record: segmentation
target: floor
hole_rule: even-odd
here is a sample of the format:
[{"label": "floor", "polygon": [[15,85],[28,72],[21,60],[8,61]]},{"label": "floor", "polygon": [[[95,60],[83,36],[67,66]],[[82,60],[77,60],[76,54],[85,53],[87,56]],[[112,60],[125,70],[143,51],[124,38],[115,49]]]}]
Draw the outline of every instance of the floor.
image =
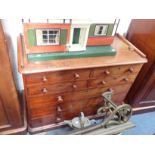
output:
[{"label": "floor", "polygon": [[[137,126],[134,128],[130,129],[123,132],[122,135],[153,135],[155,132],[155,112],[150,112],[148,113],[140,114],[132,116],[131,121],[132,119],[132,122]],[[61,129],[56,129],[42,134],[51,135],[59,135],[59,134],[63,135],[65,133],[70,131],[70,128],[66,127],[65,127]]]},{"label": "floor", "polygon": [[123,133],[123,135],[151,135],[155,134],[155,112],[150,112],[148,113],[140,114],[132,116],[132,118],[131,119],[136,126],[137,127],[128,130]]}]

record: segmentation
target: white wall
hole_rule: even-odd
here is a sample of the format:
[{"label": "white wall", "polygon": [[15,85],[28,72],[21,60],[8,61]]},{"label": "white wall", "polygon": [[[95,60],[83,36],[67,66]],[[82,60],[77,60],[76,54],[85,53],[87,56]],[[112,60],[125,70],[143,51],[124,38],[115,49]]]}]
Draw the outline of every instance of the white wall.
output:
[{"label": "white wall", "polygon": [[121,35],[125,35],[127,31],[131,21],[130,17],[129,19],[120,19],[120,22],[117,32],[121,34]]},{"label": "white wall", "polygon": [[[22,24],[21,20],[17,19],[19,20],[11,19],[6,19],[5,21],[4,19],[4,24],[7,34],[10,39],[9,39],[12,46],[10,48],[10,53],[12,58],[12,62],[14,65],[14,69],[13,67],[16,82],[17,88],[18,90],[22,90],[23,88],[23,86],[21,74],[18,73],[17,66],[17,37],[21,32],[22,34]],[[131,19],[121,19],[120,22],[117,32],[121,34],[122,35],[123,35],[127,32],[129,24],[130,24]]]},{"label": "white wall", "polygon": [[13,64],[13,72],[16,84],[17,89],[20,91],[23,89],[23,85],[21,73],[20,75],[17,68],[18,64],[17,55],[17,38],[22,31],[22,24],[21,20],[17,19],[19,20],[14,20],[8,19],[10,20],[3,20],[3,24],[5,31],[6,32],[10,47],[9,45],[9,54],[11,55],[10,59],[11,57],[11,61]]}]

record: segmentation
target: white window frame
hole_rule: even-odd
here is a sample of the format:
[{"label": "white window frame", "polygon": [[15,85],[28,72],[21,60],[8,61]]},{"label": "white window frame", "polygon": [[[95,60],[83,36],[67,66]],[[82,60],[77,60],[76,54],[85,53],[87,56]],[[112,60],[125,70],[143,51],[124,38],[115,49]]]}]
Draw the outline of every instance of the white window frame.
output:
[{"label": "white window frame", "polygon": [[[44,46],[49,45],[59,45],[60,41],[60,29],[37,29],[36,32],[36,38],[38,47],[40,45],[46,45]],[[49,32],[50,31],[55,31],[59,32],[55,35],[57,35],[55,39],[56,42],[54,43],[49,41],[52,40],[54,39],[50,39],[49,36],[52,35],[51,36],[55,34],[50,34]],[[47,43],[44,42],[43,35],[47,35]],[[47,34],[43,34],[43,31],[47,31]]]},{"label": "white window frame", "polygon": [[[95,29],[94,35],[97,36],[106,36],[107,34],[109,25],[107,24],[99,24],[101,25],[97,25],[96,24]],[[101,31],[101,33],[102,34],[98,34],[99,31]],[[100,29],[102,26],[103,28],[104,29],[100,30]],[[104,28],[104,27],[105,27],[106,28]]]}]

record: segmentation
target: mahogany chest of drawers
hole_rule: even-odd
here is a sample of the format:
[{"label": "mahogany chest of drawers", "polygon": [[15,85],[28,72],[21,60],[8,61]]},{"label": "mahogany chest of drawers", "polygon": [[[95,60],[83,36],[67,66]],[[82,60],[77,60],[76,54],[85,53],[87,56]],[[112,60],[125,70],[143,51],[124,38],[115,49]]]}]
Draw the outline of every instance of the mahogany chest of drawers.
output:
[{"label": "mahogany chest of drawers", "polygon": [[147,61],[144,55],[121,36],[117,35],[112,46],[117,50],[117,56],[112,56],[89,58],[71,59],[57,60],[37,62],[28,62],[23,47],[21,46],[22,42],[22,37],[19,37],[18,42],[19,64],[19,71],[22,73],[24,82],[25,96],[27,104],[27,115],[29,127],[29,131],[32,133],[38,132],[50,129],[64,124],[63,121],[70,119],[77,116],[82,112],[87,116],[95,116],[98,108],[103,105],[103,100],[101,94],[106,91],[112,91],[114,95],[113,94],[113,99],[117,104],[122,104],[128,92],[139,72],[143,64]]}]

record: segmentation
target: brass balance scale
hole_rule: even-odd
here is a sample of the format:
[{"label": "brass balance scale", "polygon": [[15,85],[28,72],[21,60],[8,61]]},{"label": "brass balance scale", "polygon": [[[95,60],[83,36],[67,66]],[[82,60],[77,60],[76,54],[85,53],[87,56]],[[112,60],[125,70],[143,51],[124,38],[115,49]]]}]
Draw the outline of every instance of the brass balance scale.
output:
[{"label": "brass balance scale", "polygon": [[79,135],[110,135],[119,134],[123,131],[136,126],[130,121],[129,121],[132,115],[132,110],[131,106],[127,104],[123,104],[118,106],[112,101],[112,92],[106,92],[102,94],[102,95],[104,99],[103,107],[100,107],[97,111],[97,116],[101,117],[102,118],[102,122],[98,124],[94,124],[95,120],[93,118],[92,120],[87,117],[85,117],[83,112],[81,112],[81,116],[73,118],[72,120],[68,121],[63,121],[67,124],[72,128],[74,130],[66,134]]}]

